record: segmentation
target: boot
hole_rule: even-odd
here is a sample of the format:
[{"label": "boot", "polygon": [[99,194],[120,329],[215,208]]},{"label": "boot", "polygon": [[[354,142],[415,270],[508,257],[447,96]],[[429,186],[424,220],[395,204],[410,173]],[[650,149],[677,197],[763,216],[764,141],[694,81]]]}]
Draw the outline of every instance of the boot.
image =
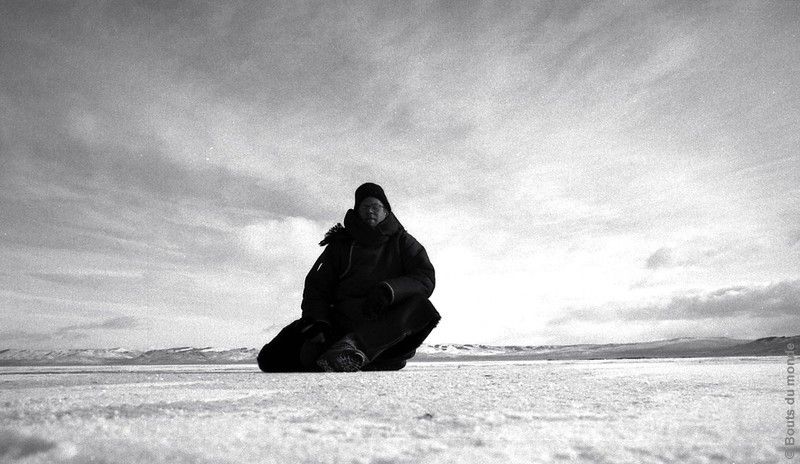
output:
[{"label": "boot", "polygon": [[364,352],[359,349],[355,340],[352,334],[348,334],[330,347],[323,355],[318,358],[316,362],[319,367],[327,372],[355,372],[361,370],[368,360]]}]

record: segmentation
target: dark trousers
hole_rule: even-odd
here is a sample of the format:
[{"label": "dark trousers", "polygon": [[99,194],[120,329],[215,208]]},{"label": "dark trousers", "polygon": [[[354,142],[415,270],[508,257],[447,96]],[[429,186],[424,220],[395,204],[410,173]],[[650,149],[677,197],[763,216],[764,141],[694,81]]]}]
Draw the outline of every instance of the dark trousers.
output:
[{"label": "dark trousers", "polygon": [[313,372],[322,370],[316,365],[316,359],[335,342],[348,333],[354,334],[359,346],[365,353],[369,361],[362,370],[401,370],[440,320],[440,315],[428,299],[420,296],[406,299],[389,307],[376,319],[354,321],[347,318],[333,322],[333,334],[322,344],[307,342],[300,333],[301,321],[296,320],[284,328],[268,343],[261,350],[257,359],[259,367],[263,372]]}]

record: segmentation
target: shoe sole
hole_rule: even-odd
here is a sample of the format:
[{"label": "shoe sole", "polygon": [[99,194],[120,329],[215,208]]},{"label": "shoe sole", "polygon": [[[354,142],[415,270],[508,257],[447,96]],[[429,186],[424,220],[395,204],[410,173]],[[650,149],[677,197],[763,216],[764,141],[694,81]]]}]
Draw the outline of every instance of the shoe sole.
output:
[{"label": "shoe sole", "polygon": [[335,355],[332,360],[324,355],[317,360],[316,364],[326,372],[355,372],[360,371],[364,363],[364,358],[356,352],[342,352]]}]

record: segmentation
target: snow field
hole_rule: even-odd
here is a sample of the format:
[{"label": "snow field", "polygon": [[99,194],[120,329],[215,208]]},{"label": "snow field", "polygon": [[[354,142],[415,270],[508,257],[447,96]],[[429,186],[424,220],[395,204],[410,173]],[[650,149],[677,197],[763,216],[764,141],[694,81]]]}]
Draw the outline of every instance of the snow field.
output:
[{"label": "snow field", "polygon": [[58,368],[4,368],[0,370],[0,462],[31,463],[431,463],[773,463],[785,461],[781,450],[783,417],[781,358],[710,358],[690,359],[607,361],[460,362],[412,363],[400,372],[317,374],[262,374],[253,366],[126,366]]}]

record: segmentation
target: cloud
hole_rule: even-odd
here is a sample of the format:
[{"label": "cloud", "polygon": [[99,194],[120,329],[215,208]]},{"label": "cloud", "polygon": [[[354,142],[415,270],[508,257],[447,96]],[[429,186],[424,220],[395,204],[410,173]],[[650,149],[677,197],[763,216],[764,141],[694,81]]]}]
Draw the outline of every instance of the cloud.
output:
[{"label": "cloud", "polygon": [[[46,214],[62,205],[66,199],[88,207],[98,200],[92,196],[100,195],[100,199],[124,204],[134,201],[146,204],[154,201],[181,202],[199,202],[207,208],[220,210],[231,209],[257,211],[264,215],[285,215],[290,213],[315,218],[329,217],[330,213],[322,204],[308,200],[314,197],[305,187],[291,178],[275,181],[234,171],[225,166],[213,165],[188,166],[170,159],[159,147],[151,147],[141,152],[132,151],[130,147],[114,145],[100,149],[89,147],[80,143],[66,141],[65,145],[53,150],[38,150],[33,154],[12,153],[5,176],[10,185],[18,187],[18,195],[27,201],[32,195],[36,203],[16,207],[27,206],[30,214]],[[42,196],[48,192],[51,199]],[[18,215],[26,215],[24,209]]]},{"label": "cloud", "polygon": [[769,336],[786,336],[800,334],[800,320],[796,316],[800,310],[800,280],[790,280],[767,285],[731,286],[705,292],[688,292],[671,298],[662,303],[656,301],[646,304],[633,302],[611,303],[594,307],[572,308],[549,320],[542,330],[533,331],[531,336],[536,336],[550,343],[608,343],[642,341],[683,337],[726,337],[744,339],[751,339]]},{"label": "cloud", "polygon": [[56,342],[60,343],[69,342],[74,342],[88,339],[89,337],[86,333],[78,332],[70,332],[72,331],[58,333],[52,332],[34,332],[19,330],[8,331],[0,332],[0,342],[16,345],[15,346],[36,344],[40,346],[44,346],[50,343]]},{"label": "cloud", "polygon": [[[731,9],[698,4],[530,3],[422,3],[364,4],[125,2],[104,4],[0,3],[0,211],[0,259],[9,271],[0,277],[3,303],[14,309],[1,323],[12,328],[29,327],[28,315],[52,315],[48,328],[73,327],[108,314],[209,319],[196,327],[220,327],[221,320],[273,325],[296,315],[304,275],[317,253],[320,235],[350,207],[353,189],[367,179],[383,184],[401,220],[441,262],[442,284],[434,298],[457,314],[436,331],[465,341],[546,323],[549,316],[569,307],[636,308],[666,317],[661,299],[687,288],[732,288],[732,283],[795,280],[800,260],[795,217],[799,216],[796,114],[800,94],[793,83],[798,65],[797,6],[790,2]],[[670,310],[685,317],[710,311],[716,299],[735,305],[745,294],[758,299],[758,286],[721,294],[683,294]],[[482,319],[483,304],[506,304],[501,322]],[[638,320],[620,308],[611,320]],[[75,328],[61,335],[99,332]]]},{"label": "cloud", "polygon": [[79,340],[87,340],[93,337],[86,332],[109,331],[124,331],[132,329],[138,329],[143,326],[142,321],[137,318],[126,316],[120,316],[101,321],[65,326],[52,331],[26,331],[16,330],[0,332],[0,340],[7,343],[17,341],[28,343],[36,342],[40,343],[61,342],[73,342]]},{"label": "cloud", "polygon": [[611,302],[603,308],[575,308],[568,311],[566,315],[550,321],[549,325],[554,326],[568,324],[573,321],[617,321],[623,323],[627,321],[668,321],[721,320],[745,317],[751,319],[763,319],[780,318],[786,320],[795,316],[800,309],[800,280],[790,280],[762,286],[736,286],[720,288],[712,291],[676,296],[661,304],[656,303],[644,306],[615,305]]},{"label": "cloud", "polygon": [[108,273],[98,274],[78,274],[56,273],[31,273],[29,276],[49,282],[69,286],[80,286],[94,289],[107,288],[111,285],[122,283],[123,284],[139,284],[143,283],[144,279],[142,275],[116,275]]},{"label": "cloud", "polygon": [[256,258],[261,262],[270,262],[272,266],[279,262],[291,261],[293,262],[300,261],[304,267],[310,266],[321,250],[312,246],[321,240],[327,228],[305,218],[295,217],[287,217],[285,218],[249,224],[237,230],[237,241],[242,251]]},{"label": "cloud", "polygon": [[670,248],[660,248],[649,257],[646,262],[646,267],[649,269],[655,269],[663,267],[668,267],[673,265],[672,253]]},{"label": "cloud", "polygon": [[789,235],[788,241],[788,245],[791,247],[797,247],[800,243],[800,230],[794,230],[796,231],[792,231]]},{"label": "cloud", "polygon": [[621,315],[623,319],[634,320],[669,320],[720,319],[747,316],[755,319],[796,316],[800,310],[800,280],[792,280],[760,287],[737,286],[724,288],[697,295],[677,297],[664,306],[623,311]]},{"label": "cloud", "polygon": [[64,327],[58,330],[57,333],[87,330],[108,329],[114,330],[135,328],[140,327],[141,323],[138,319],[126,316],[121,316],[119,317],[113,318],[100,322],[81,324]]},{"label": "cloud", "polygon": [[58,443],[38,436],[23,434],[14,430],[4,429],[0,431],[0,457],[6,458],[13,462],[35,455],[45,453],[58,447]]}]

